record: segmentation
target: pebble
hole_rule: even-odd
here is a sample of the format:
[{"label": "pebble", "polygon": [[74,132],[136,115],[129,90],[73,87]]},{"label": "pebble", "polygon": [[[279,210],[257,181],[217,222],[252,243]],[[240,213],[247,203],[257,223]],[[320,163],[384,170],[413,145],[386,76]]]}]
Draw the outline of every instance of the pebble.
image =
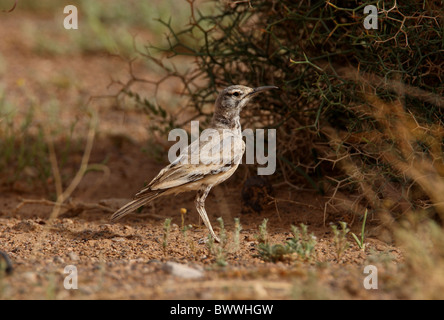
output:
[{"label": "pebble", "polygon": [[64,259],[59,256],[55,256],[53,259],[54,263],[59,263],[63,264],[64,263]]},{"label": "pebble", "polygon": [[72,261],[76,261],[80,260],[78,255],[76,255],[78,254],[74,252],[70,252],[69,251],[68,256]]},{"label": "pebble", "polygon": [[203,277],[203,271],[192,268],[186,265],[173,262],[168,262],[163,265],[163,270],[175,276],[186,279],[195,279]]},{"label": "pebble", "polygon": [[30,272],[27,272],[23,273],[23,277],[24,277],[26,281],[28,281],[32,283],[35,283],[37,280],[37,274],[34,272],[28,271]]}]

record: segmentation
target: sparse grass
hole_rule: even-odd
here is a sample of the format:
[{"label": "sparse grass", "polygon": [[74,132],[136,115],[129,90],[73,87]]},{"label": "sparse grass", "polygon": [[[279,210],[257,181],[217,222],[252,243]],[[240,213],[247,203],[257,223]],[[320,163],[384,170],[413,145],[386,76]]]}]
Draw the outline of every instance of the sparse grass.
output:
[{"label": "sparse grass", "polygon": [[313,234],[308,234],[308,227],[303,224],[300,225],[301,231],[296,226],[291,226],[294,237],[289,240],[284,244],[272,244],[267,241],[263,242],[258,240],[264,238],[260,235],[268,234],[266,230],[266,223],[260,226],[260,233],[258,237],[257,236],[258,242],[257,248],[259,257],[265,261],[275,262],[282,261],[290,261],[298,258],[302,260],[308,260],[311,258],[315,248],[316,243],[316,239]]},{"label": "sparse grass", "polygon": [[346,222],[339,221],[340,229],[336,224],[332,224],[331,226],[333,233],[334,237],[333,242],[334,240],[335,251],[337,260],[340,261],[341,258],[345,251],[349,248],[349,244],[347,240],[347,235],[350,230],[347,226]]},{"label": "sparse grass", "polygon": [[264,219],[262,223],[259,227],[259,234],[255,236],[259,244],[264,243],[268,243],[268,234],[267,227],[268,219]]},{"label": "sparse grass", "polygon": [[219,237],[220,241],[220,245],[223,249],[224,248],[227,246],[228,239],[227,236],[227,232],[225,228],[224,222],[222,218],[223,217],[216,218],[219,223],[220,227]]},{"label": "sparse grass", "polygon": [[13,121],[16,116],[16,111],[11,104],[7,101],[4,91],[0,96],[0,148],[1,152],[0,161],[0,182],[10,185],[19,180],[24,179],[29,181],[34,180],[40,180],[40,182],[45,184],[51,173],[48,154],[48,149],[45,140],[42,128],[37,127],[37,133],[33,122],[34,114],[34,108],[30,108],[21,122]]},{"label": "sparse grass", "polygon": [[234,224],[233,240],[234,246],[233,251],[236,252],[240,249],[240,233],[242,229],[242,227],[240,223],[240,219],[239,218],[235,218],[234,221],[235,226]]},{"label": "sparse grass", "polygon": [[223,220],[220,216],[217,220],[219,223],[220,229],[219,233],[220,243],[216,243],[213,237],[209,234],[207,239],[206,246],[210,255],[214,257],[216,265],[223,267],[227,266],[229,258],[235,254],[240,250],[240,232],[242,229],[239,218],[234,218],[234,229],[232,233],[232,237],[230,239]]},{"label": "sparse grass", "polygon": [[227,260],[227,256],[228,252],[226,247],[228,243],[227,233],[224,224],[223,220],[220,216],[217,220],[219,222],[220,228],[219,235],[220,243],[216,243],[213,237],[209,233],[208,238],[206,245],[210,254],[215,257],[215,261],[217,266],[224,267],[228,265]]},{"label": "sparse grass", "polygon": [[[39,12],[47,17],[50,13],[53,18],[41,23],[37,29],[30,21],[24,27],[29,39],[32,39],[35,52],[46,55],[52,55],[99,52],[103,51],[126,56],[134,55],[134,43],[139,43],[138,36],[163,45],[167,44],[164,34],[168,29],[156,20],[160,19],[168,21],[175,27],[183,27],[188,23],[189,15],[189,6],[187,2],[171,0],[161,1],[97,1],[73,0],[68,4],[77,6],[79,17],[79,30],[64,30],[63,25],[64,16],[63,9],[66,4],[55,2],[47,2],[40,4],[34,4],[28,1],[20,4],[20,10],[30,10]],[[61,46],[59,41],[64,38],[71,44],[68,46]],[[204,5],[207,12],[211,8]]]},{"label": "sparse grass", "polygon": [[311,259],[317,242],[315,237],[313,233],[309,234],[308,232],[308,228],[309,227],[302,223],[300,225],[300,231],[298,227],[292,225],[291,227],[294,238],[290,239],[287,244],[291,249],[294,252],[303,260],[307,260]]},{"label": "sparse grass", "polygon": [[215,258],[215,262],[217,266],[224,267],[228,264],[226,260],[226,253],[224,249],[221,245],[216,243],[213,237],[209,234],[207,240],[206,244],[209,254]]},{"label": "sparse grass", "polygon": [[288,245],[278,244],[263,243],[259,243],[257,247],[258,254],[257,257],[259,257],[265,261],[274,262],[289,260],[291,259],[290,255],[294,252]]},{"label": "sparse grass", "polygon": [[[54,99],[44,103],[37,103],[31,94],[28,102],[30,106],[23,111],[16,107],[8,98],[6,91],[0,91],[0,185],[12,188],[16,182],[26,183],[30,186],[38,186],[54,199],[58,195],[54,195],[55,169],[51,160],[56,158],[60,177],[60,185],[65,185],[75,174],[72,170],[72,155],[82,153],[84,141],[83,136],[75,137],[74,133],[78,128],[79,120],[73,119],[67,128],[60,121],[60,103]],[[90,171],[101,166],[97,165],[86,168]],[[28,90],[24,87],[23,94],[28,94]],[[43,124],[41,118],[45,119]],[[54,149],[51,154],[51,147]]]},{"label": "sparse grass", "polygon": [[188,224],[187,226],[185,223],[185,215],[186,215],[188,211],[186,208],[182,208],[180,209],[181,219],[181,225],[180,229],[182,233],[184,240],[184,242],[189,244],[190,248],[193,253],[195,252],[195,247],[194,242],[192,239],[188,239],[188,232],[191,228],[192,230],[192,225]]},{"label": "sparse grass", "polygon": [[166,254],[166,250],[169,242],[169,238],[171,229],[171,223],[172,219],[170,218],[166,218],[163,225],[163,237],[162,246],[164,254]]},{"label": "sparse grass", "polygon": [[351,234],[359,247],[361,250],[365,250],[365,227],[367,218],[368,210],[366,209],[364,214],[361,228],[360,240],[357,235],[352,232],[351,233]]}]

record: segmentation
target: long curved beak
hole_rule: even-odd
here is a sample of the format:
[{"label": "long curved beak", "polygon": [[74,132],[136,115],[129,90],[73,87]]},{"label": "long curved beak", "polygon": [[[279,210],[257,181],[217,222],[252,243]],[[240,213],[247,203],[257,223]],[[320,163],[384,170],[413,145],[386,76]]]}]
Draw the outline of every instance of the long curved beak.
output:
[{"label": "long curved beak", "polygon": [[279,89],[278,87],[274,86],[260,86],[262,87],[257,87],[253,89],[253,91],[248,94],[250,95],[254,95],[258,93],[266,90],[275,89]]}]

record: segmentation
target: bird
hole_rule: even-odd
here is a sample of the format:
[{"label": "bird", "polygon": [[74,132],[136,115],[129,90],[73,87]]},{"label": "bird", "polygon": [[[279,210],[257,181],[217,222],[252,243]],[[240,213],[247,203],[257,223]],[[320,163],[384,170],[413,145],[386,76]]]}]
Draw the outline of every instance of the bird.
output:
[{"label": "bird", "polygon": [[[111,217],[112,223],[150,202],[162,196],[190,191],[197,191],[195,206],[206,227],[215,241],[220,242],[219,237],[215,234],[205,209],[205,201],[211,189],[231,177],[238,167],[245,151],[245,143],[242,138],[240,119],[240,112],[251,99],[261,92],[272,89],[279,89],[275,86],[263,86],[252,88],[241,85],[233,85],[224,89],[219,93],[215,103],[214,111],[210,127],[212,133],[220,134],[218,139],[196,139],[183,150],[176,159],[160,171],[155,178],[134,196],[133,200],[118,209]],[[200,161],[191,161],[198,156]]]}]

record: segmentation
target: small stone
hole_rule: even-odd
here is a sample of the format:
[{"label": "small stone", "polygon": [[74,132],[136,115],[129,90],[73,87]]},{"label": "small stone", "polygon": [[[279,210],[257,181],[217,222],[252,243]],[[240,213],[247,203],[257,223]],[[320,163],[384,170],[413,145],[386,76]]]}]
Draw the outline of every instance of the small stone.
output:
[{"label": "small stone", "polygon": [[129,262],[130,264],[143,263],[144,261],[144,259],[142,258],[139,258],[135,259],[130,259]]},{"label": "small stone", "polygon": [[53,259],[54,263],[59,263],[63,264],[64,263],[64,259],[58,256],[55,256]]},{"label": "small stone", "polygon": [[37,274],[34,272],[28,271],[30,272],[27,272],[23,273],[23,277],[24,277],[26,281],[28,281],[32,283],[35,283],[37,280]]},{"label": "small stone", "polygon": [[68,255],[69,258],[73,261],[78,261],[79,259],[79,255],[78,257],[77,253],[73,252],[69,252]]},{"label": "small stone", "polygon": [[376,250],[379,251],[384,251],[387,249],[383,246],[378,244],[378,245],[375,246]]},{"label": "small stone", "polygon": [[199,270],[190,267],[186,265],[173,262],[168,262],[163,265],[163,270],[175,276],[186,279],[195,279],[203,277],[203,272]]}]

